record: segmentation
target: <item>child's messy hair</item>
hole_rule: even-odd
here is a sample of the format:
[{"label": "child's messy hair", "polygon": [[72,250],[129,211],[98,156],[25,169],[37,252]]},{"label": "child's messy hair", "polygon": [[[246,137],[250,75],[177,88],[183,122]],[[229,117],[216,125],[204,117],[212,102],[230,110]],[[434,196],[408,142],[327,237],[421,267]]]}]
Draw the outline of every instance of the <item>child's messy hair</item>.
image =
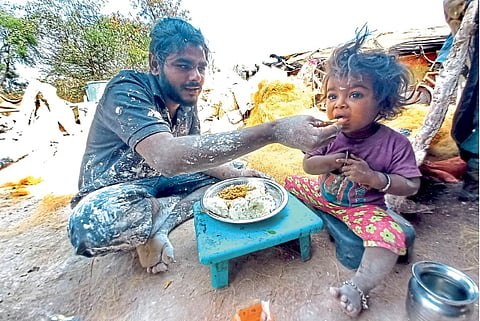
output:
[{"label": "child's messy hair", "polygon": [[380,110],[377,120],[395,118],[402,110],[407,101],[407,97],[406,92],[408,88],[410,72],[406,67],[398,63],[395,57],[377,49],[360,50],[370,33],[366,24],[360,30],[356,29],[356,37],[352,40],[334,50],[327,62],[326,69],[327,73],[323,82],[323,90],[325,91],[328,80],[331,78],[343,79],[365,77],[371,79],[375,96]]}]

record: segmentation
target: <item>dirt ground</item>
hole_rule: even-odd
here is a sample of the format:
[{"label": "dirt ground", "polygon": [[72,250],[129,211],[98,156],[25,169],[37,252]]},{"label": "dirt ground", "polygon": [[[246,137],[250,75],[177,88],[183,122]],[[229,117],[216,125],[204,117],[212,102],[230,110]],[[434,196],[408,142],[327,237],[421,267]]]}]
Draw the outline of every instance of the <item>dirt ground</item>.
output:
[{"label": "dirt ground", "polygon": [[[215,290],[211,284],[209,266],[199,264],[193,220],[188,221],[173,231],[170,236],[176,251],[176,262],[167,273],[150,276],[140,267],[135,253],[119,253],[91,259],[73,255],[66,231],[69,212],[67,204],[68,197],[75,192],[80,158],[84,146],[81,138],[65,137],[60,142],[5,168],[0,171],[0,184],[19,180],[30,175],[43,178],[43,182],[28,187],[29,195],[11,198],[12,188],[0,187],[0,320],[79,320],[83,321],[122,320],[230,321],[238,309],[247,307],[258,300],[268,301],[276,321],[338,321],[351,319],[342,314],[337,304],[327,293],[328,287],[339,284],[350,277],[354,272],[343,267],[335,258],[335,247],[325,230],[312,235],[312,259],[306,262],[301,260],[295,244],[277,246],[231,260],[229,287]],[[455,194],[461,185],[426,182],[415,201],[432,207],[432,214],[419,214],[406,216],[417,229],[414,254],[409,264],[397,264],[385,282],[374,290],[369,301],[370,309],[363,312],[357,320],[400,321],[406,320],[405,300],[413,262],[427,260],[445,263],[463,271],[479,284],[479,213],[478,202],[468,203],[457,201]],[[478,301],[472,319],[478,321]]]}]

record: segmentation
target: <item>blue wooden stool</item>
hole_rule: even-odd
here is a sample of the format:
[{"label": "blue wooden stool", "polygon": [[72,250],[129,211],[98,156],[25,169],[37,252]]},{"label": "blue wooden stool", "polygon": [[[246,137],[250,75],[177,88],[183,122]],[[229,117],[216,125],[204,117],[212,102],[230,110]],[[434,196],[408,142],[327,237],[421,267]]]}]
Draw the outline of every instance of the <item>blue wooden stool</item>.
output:
[{"label": "blue wooden stool", "polygon": [[311,243],[310,234],[323,230],[323,222],[321,218],[291,194],[284,209],[276,215],[268,219],[254,223],[240,224],[233,224],[215,220],[201,210],[200,202],[195,203],[193,207],[197,246],[200,264],[210,265],[213,288],[220,288],[228,286],[229,259],[237,257],[284,243],[299,238],[301,257],[303,261],[310,259],[310,249]]}]

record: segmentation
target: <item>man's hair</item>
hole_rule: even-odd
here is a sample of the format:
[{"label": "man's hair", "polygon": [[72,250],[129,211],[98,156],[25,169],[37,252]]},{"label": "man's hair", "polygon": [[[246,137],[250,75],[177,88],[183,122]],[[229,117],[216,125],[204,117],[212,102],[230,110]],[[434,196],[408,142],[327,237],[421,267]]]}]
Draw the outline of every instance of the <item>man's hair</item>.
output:
[{"label": "man's hair", "polygon": [[168,17],[160,20],[153,28],[150,34],[151,41],[149,50],[155,57],[160,64],[163,65],[168,55],[183,52],[188,45],[201,47],[204,51],[208,62],[210,52],[205,39],[200,30],[195,28],[189,23],[181,18],[173,17]]},{"label": "man's hair", "polygon": [[379,110],[378,120],[383,119],[392,119],[400,113],[408,99],[407,91],[410,77],[410,72],[408,68],[398,63],[395,57],[387,54],[381,50],[375,49],[360,49],[370,34],[368,28],[365,24],[360,30],[356,30],[356,38],[336,48],[328,60],[326,67],[326,75],[323,84],[324,93],[329,79],[367,78],[372,81],[374,95],[378,103]]}]

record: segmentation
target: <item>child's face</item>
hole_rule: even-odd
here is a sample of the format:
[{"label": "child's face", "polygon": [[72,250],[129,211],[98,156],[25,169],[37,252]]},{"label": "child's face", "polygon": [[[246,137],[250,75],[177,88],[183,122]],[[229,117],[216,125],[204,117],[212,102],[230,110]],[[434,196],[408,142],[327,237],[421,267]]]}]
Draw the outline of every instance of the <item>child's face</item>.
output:
[{"label": "child's face", "polygon": [[372,81],[364,76],[363,79],[356,78],[348,80],[344,79],[330,78],[327,83],[326,101],[327,115],[329,119],[334,119],[343,118],[342,125],[342,131],[346,133],[352,133],[365,128],[373,123],[379,111],[378,105],[374,94]]}]

